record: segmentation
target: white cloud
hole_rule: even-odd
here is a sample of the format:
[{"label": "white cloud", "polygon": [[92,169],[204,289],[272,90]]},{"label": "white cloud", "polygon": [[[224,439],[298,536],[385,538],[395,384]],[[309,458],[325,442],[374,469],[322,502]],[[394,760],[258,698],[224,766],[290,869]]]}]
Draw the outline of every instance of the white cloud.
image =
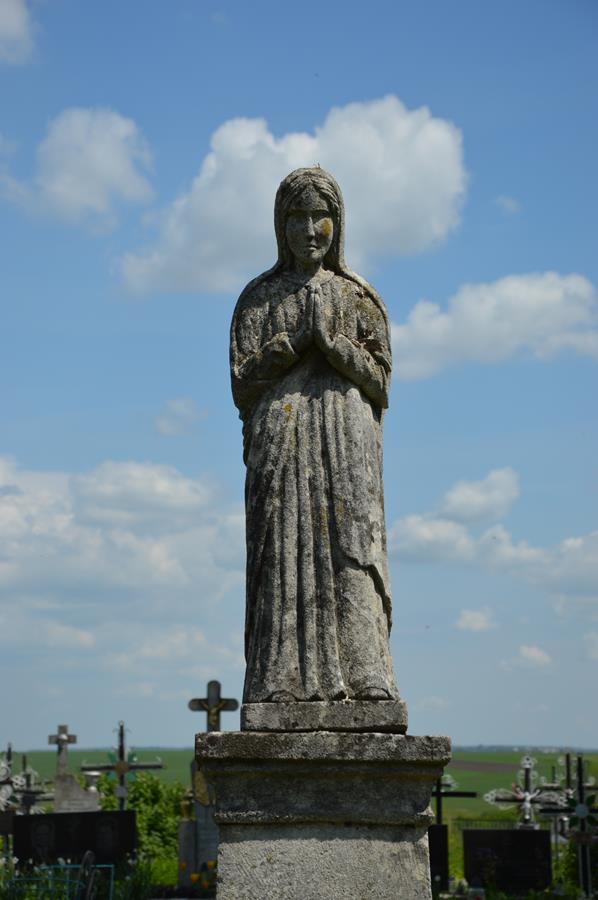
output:
[{"label": "white cloud", "polygon": [[477,533],[469,526],[482,519],[506,514],[519,493],[518,478],[511,468],[492,471],[486,478],[478,482],[460,481],[446,493],[438,511],[408,515],[396,521],[389,530],[389,546],[391,554],[404,561],[422,563],[448,563],[471,566],[510,574],[543,587],[556,597],[561,606],[574,597],[594,602],[598,597],[598,531],[565,539],[555,546],[547,548],[534,546],[524,539],[515,540],[509,531],[499,522]]},{"label": "white cloud", "polygon": [[496,202],[503,212],[510,214],[515,214],[521,211],[521,206],[520,202],[511,196],[507,195],[500,195],[496,197]]},{"label": "white cloud", "polygon": [[491,610],[485,608],[478,610],[471,610],[465,609],[461,610],[459,617],[456,623],[456,627],[462,630],[466,630],[476,632],[486,631],[495,627]]},{"label": "white cloud", "polygon": [[158,533],[190,525],[197,521],[198,513],[211,501],[211,491],[207,484],[200,480],[185,478],[173,467],[147,463],[106,461],[91,472],[71,478],[71,496],[81,522],[95,524],[104,523],[113,527],[127,527],[134,526],[137,533],[148,531]]},{"label": "white cloud", "polygon": [[598,661],[598,632],[590,632],[584,636],[584,640],[586,644],[588,657],[592,660]]},{"label": "white cloud", "polygon": [[[37,619],[40,609],[51,609],[57,622],[63,613],[73,628],[89,629],[88,616],[100,627],[125,603],[130,616],[142,613],[145,621],[166,618],[170,623],[178,611],[203,603],[210,605],[243,584],[243,512],[223,506],[214,486],[208,490],[202,480],[186,478],[174,468],[150,464],[107,462],[88,473],[78,476],[21,470],[9,459],[0,460],[0,611],[14,619],[15,604]],[[67,633],[54,629],[54,640]]]},{"label": "white cloud", "polygon": [[402,559],[416,562],[435,561],[469,561],[474,558],[475,544],[463,525],[429,515],[409,515],[397,521],[390,531],[390,550]]},{"label": "white cloud", "polygon": [[480,481],[459,481],[447,492],[441,505],[441,513],[448,518],[465,523],[486,520],[494,521],[506,515],[519,495],[518,476],[511,467],[491,471],[486,478]]},{"label": "white cloud", "polygon": [[137,203],[148,201],[152,195],[152,189],[143,172],[151,166],[151,153],[135,122],[110,109],[94,108],[69,108],[61,112],[49,125],[47,134],[37,149],[37,170],[30,182],[22,182],[6,174],[0,176],[0,185],[6,198],[32,212],[53,215],[71,224],[88,221],[106,228],[115,224],[117,206],[122,202]]},{"label": "white cloud", "polygon": [[190,397],[180,397],[169,401],[162,412],[156,419],[155,426],[157,431],[164,436],[177,436],[183,434],[197,421],[200,416],[200,412],[194,400]]},{"label": "white cloud", "polygon": [[393,343],[397,377],[408,380],[430,377],[452,366],[468,362],[491,364],[500,362],[517,354],[530,352],[535,358],[546,359],[566,350],[598,358],[598,341],[596,292],[593,285],[583,276],[575,274],[563,276],[555,272],[510,275],[495,282],[463,285],[449,301],[445,312],[438,304],[423,300],[418,301],[403,325],[393,325]]},{"label": "white cloud", "polygon": [[33,49],[33,23],[25,0],[0,0],[0,61],[12,64],[24,63],[30,59]]},{"label": "white cloud", "polygon": [[450,122],[432,116],[426,107],[409,111],[396,96],[334,108],[314,133],[298,132],[274,137],[265,120],[240,118],[227,121],[212,134],[211,147],[188,191],[180,196],[162,213],[157,243],[144,251],[126,254],[121,265],[127,286],[136,291],[166,290],[233,291],[275,260],[272,214],[275,191],[280,180],[293,168],[318,163],[338,179],[344,194],[348,212],[348,262],[357,269],[376,257],[418,252],[443,239],[457,224],[466,186],[460,131]]},{"label": "white cloud", "polygon": [[524,663],[534,667],[544,667],[551,664],[552,660],[548,653],[536,645],[521,645],[519,649],[519,660]]}]

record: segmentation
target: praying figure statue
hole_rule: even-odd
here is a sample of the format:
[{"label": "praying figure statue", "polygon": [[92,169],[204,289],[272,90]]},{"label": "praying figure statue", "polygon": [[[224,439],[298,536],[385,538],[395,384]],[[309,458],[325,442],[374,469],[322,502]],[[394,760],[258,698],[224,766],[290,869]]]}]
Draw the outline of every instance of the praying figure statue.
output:
[{"label": "praying figure statue", "polygon": [[399,698],[389,648],[391,612],[382,480],[382,429],[391,373],[390,327],[383,301],[366,281],[349,269],[344,260],[344,205],[338,183],[320,167],[292,171],[280,184],[275,201],[275,229],[279,256],[273,267],[249,283],[238,300],[232,320],[230,354],[233,397],[243,423],[247,558],[245,647],[247,665],[244,692],[244,703],[349,700],[391,700]]}]

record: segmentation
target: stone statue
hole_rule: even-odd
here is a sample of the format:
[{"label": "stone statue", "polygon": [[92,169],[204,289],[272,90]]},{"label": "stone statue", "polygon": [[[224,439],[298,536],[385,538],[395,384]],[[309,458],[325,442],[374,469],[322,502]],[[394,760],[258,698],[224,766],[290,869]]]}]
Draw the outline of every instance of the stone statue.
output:
[{"label": "stone statue", "polygon": [[233,397],[243,423],[244,459],[247,467],[246,488],[247,590],[245,703],[357,700],[396,700],[398,695],[388,644],[391,616],[382,481],[382,422],[388,400],[391,360],[389,325],[384,304],[373,288],[347,267],[344,258],[344,204],[338,184],[329,174],[318,167],[295,170],[283,180],[275,197],[275,222],[279,258],[273,267],[248,284],[239,298],[232,321],[230,354]]},{"label": "stone statue", "polygon": [[382,477],[382,425],[391,371],[389,324],[382,300],[344,261],[344,207],[339,187],[330,175],[317,167],[293,171],[279,186],[275,204],[277,264],[246,286],[237,303],[231,327],[231,367],[233,396],[243,422],[247,545],[246,674],[240,732],[206,732],[196,735],[196,762],[214,793],[214,820],[219,827],[218,900],[258,897],[281,900],[340,900],[349,897],[375,897],[379,900],[432,900],[428,843],[431,793],[451,755],[449,738],[407,735],[407,705],[399,698],[388,646],[391,607],[387,566]]}]

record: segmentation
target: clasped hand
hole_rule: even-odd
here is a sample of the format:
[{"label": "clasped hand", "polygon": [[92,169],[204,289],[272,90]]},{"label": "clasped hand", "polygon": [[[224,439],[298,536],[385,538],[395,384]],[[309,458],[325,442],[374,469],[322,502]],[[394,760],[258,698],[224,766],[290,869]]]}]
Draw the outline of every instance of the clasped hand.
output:
[{"label": "clasped hand", "polygon": [[325,354],[332,349],[333,341],[330,332],[329,318],[320,290],[316,288],[309,291],[303,321],[292,342],[295,352],[301,353],[310,347],[312,343]]}]

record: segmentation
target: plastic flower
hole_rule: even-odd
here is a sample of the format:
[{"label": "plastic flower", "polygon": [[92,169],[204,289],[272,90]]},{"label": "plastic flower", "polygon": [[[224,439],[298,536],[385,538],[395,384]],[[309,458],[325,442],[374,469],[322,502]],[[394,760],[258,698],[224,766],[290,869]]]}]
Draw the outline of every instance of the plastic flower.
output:
[{"label": "plastic flower", "polygon": [[199,881],[200,877],[199,873],[194,872],[190,874],[189,878],[192,883],[195,883]]}]

